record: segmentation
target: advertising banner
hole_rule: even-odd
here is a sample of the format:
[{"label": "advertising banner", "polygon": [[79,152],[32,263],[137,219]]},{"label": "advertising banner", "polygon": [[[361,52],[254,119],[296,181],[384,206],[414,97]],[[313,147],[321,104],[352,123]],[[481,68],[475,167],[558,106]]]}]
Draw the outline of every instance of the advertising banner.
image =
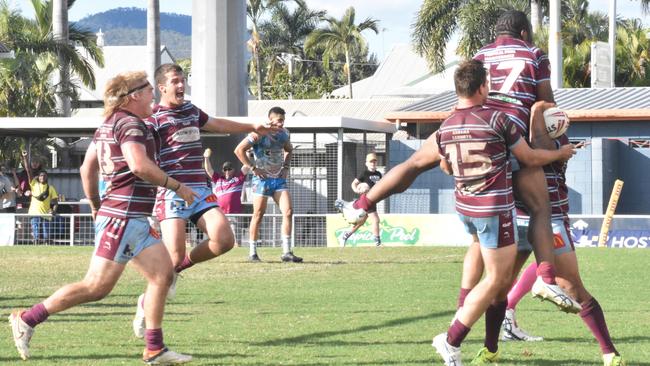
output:
[{"label": "advertising banner", "polygon": [[[650,216],[622,216],[614,216],[609,232],[608,239],[606,245],[610,248],[650,248]],[[571,218],[571,230],[574,241],[576,247],[597,247],[599,234],[603,219],[603,216],[575,216]]]},{"label": "advertising banner", "polygon": [[[468,246],[471,242],[471,236],[466,233],[458,217],[453,214],[415,214],[411,215],[399,214],[380,214],[380,235],[383,246]],[[346,222],[340,214],[327,215],[327,247],[341,247],[344,233],[350,231],[353,226]],[[346,241],[345,246],[355,247],[364,246],[374,246],[374,236],[371,225],[371,219],[369,219]]]}]

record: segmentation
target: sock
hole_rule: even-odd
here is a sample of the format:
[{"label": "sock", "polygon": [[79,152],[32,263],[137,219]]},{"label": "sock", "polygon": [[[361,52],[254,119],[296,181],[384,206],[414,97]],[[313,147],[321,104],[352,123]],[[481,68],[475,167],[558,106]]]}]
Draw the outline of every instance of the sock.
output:
[{"label": "sock", "polygon": [[289,235],[283,235],[282,238],[282,244],[283,254],[287,254],[287,253],[291,252],[291,236]]},{"label": "sock", "polygon": [[377,246],[381,245],[381,240],[380,236],[374,236],[375,245]]},{"label": "sock", "polygon": [[45,307],[43,303],[40,303],[35,305],[30,309],[26,311],[21,314],[21,319],[28,325],[33,328],[39,324],[43,322],[48,318],[49,314]]},{"label": "sock", "polygon": [[252,256],[257,254],[256,249],[257,244],[262,242],[260,241],[262,240],[250,240],[249,243],[249,256]]},{"label": "sock", "polygon": [[507,309],[515,309],[518,303],[527,293],[531,291],[533,285],[536,279],[537,264],[534,260],[523,272],[518,280],[508,294]]},{"label": "sock", "polygon": [[498,339],[502,323],[505,317],[506,307],[508,302],[504,300],[495,304],[491,304],[487,309],[485,315],[485,339],[484,344],[488,351],[495,353],[498,349]]},{"label": "sock", "polygon": [[616,348],[614,346],[610,336],[608,330],[603,311],[596,299],[592,297],[591,299],[581,303],[582,310],[579,314],[594,336],[597,340],[603,354],[614,353],[618,355]]},{"label": "sock", "polygon": [[175,267],[175,272],[178,273],[194,265],[189,256],[189,254],[186,254],[186,255],[181,263]]},{"label": "sock", "polygon": [[543,281],[547,284],[551,284],[556,285],[555,278],[556,274],[555,271],[554,266],[547,262],[542,262],[538,264],[536,274],[537,272],[537,276],[541,276]]},{"label": "sock", "polygon": [[163,332],[161,328],[155,329],[145,329],[145,338],[147,350],[152,351],[160,350],[164,348],[163,337]]},{"label": "sock", "polygon": [[366,194],[362,194],[357,200],[353,202],[353,208],[358,209],[363,209],[367,211],[372,207],[374,206],[374,202],[373,204],[366,196]]},{"label": "sock", "polygon": [[457,309],[459,309],[464,306],[464,303],[465,299],[469,293],[470,293],[471,289],[463,288],[461,286],[458,298],[457,307]]},{"label": "sock", "polygon": [[455,347],[460,347],[462,342],[468,334],[471,329],[463,325],[457,318],[449,328],[447,332],[447,343]]}]

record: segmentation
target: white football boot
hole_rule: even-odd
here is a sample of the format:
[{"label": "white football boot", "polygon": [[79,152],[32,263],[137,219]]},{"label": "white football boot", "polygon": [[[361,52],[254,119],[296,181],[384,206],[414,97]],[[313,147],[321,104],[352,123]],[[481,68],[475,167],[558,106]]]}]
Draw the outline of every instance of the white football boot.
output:
[{"label": "white football boot", "polygon": [[446,366],[462,366],[461,357],[461,351],[460,347],[454,347],[447,343],[447,333],[443,333],[438,335],[433,338],[432,346],[435,348],[437,353],[441,355]]},{"label": "white football boot", "polygon": [[15,345],[20,355],[23,360],[27,360],[30,356],[29,343],[34,332],[34,328],[31,327],[22,320],[20,311],[15,311],[10,314],[8,319],[12,329],[12,333]]},{"label": "white football boot", "polygon": [[514,309],[507,309],[504,320],[502,325],[503,333],[501,339],[504,341],[529,341],[527,342],[543,341],[543,337],[534,336],[529,334],[519,327],[516,321]]},{"label": "white football boot", "polygon": [[531,292],[534,297],[549,301],[556,305],[563,311],[569,313],[579,313],[582,309],[580,304],[569,296],[557,285],[548,284],[543,281],[542,277],[538,276],[532,288]]}]

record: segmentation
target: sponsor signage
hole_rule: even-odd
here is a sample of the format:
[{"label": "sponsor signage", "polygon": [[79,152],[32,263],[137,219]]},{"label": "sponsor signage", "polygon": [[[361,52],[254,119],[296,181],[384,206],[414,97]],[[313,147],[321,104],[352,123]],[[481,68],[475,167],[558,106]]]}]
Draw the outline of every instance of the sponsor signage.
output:
[{"label": "sponsor signage", "polygon": [[[380,214],[380,228],[382,244],[386,246],[468,246],[471,242],[471,236],[465,232],[463,225],[455,214]],[[614,248],[650,248],[650,215],[637,216],[617,215],[613,219],[607,242],[607,247]],[[571,233],[576,247],[598,247],[598,237],[604,215],[575,215],[570,218]],[[343,234],[353,227],[345,221],[340,214],[329,214],[327,218],[327,247],[341,247]],[[374,246],[374,236],[369,218],[364,225],[345,242],[347,247]]]},{"label": "sponsor signage", "polygon": [[[380,214],[380,233],[382,245],[389,246],[467,246],[471,241],[471,236],[465,232],[461,223],[457,216],[453,214],[428,215],[424,214],[407,215],[403,214]],[[345,221],[340,214],[327,215],[327,247],[340,247],[344,233],[350,231],[352,226]],[[372,231],[371,220],[369,219],[347,240],[345,245],[350,247],[369,246],[374,246],[374,235]]]}]

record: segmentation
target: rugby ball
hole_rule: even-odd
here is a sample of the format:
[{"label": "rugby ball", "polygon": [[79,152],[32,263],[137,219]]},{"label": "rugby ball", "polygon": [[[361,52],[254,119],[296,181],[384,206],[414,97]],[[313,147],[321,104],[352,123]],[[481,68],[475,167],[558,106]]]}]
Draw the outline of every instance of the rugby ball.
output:
[{"label": "rugby ball", "polygon": [[362,182],[357,185],[357,192],[360,194],[366,193],[370,190],[370,186],[366,183]]},{"label": "rugby ball", "polygon": [[569,126],[569,119],[567,115],[564,111],[556,107],[552,107],[544,111],[543,115],[547,132],[549,136],[554,139],[558,138],[566,132]]}]

